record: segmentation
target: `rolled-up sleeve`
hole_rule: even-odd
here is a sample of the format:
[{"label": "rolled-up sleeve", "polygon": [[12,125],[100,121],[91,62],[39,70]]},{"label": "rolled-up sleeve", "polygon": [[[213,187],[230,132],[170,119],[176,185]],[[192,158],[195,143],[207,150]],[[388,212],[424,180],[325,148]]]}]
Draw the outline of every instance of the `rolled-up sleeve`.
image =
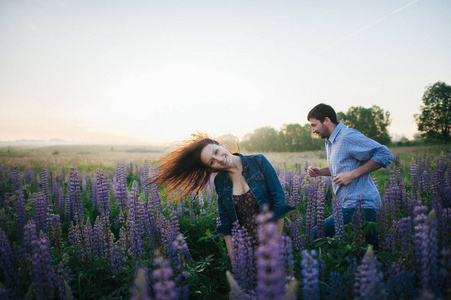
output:
[{"label": "rolled-up sleeve", "polygon": [[355,131],[346,137],[346,143],[350,154],[356,159],[360,161],[366,161],[371,160],[381,165],[382,167],[387,168],[392,162],[394,158],[393,153],[385,146],[380,144],[372,139],[369,138],[357,131]]}]

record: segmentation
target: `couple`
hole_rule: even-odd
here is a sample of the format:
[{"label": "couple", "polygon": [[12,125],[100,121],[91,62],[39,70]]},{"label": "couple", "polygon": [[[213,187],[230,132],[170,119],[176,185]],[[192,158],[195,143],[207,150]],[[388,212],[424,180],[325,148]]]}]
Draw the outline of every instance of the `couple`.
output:
[{"label": "couple", "polygon": [[[184,189],[178,199],[200,191],[206,187],[212,174],[217,173],[214,180],[218,201],[220,224],[216,231],[224,237],[230,259],[232,254],[231,232],[233,223],[238,220],[240,226],[245,228],[250,235],[253,247],[258,246],[257,227],[255,218],[262,210],[265,205],[269,206],[277,226],[278,236],[282,234],[285,214],[295,208],[285,204],[285,195],[274,168],[262,154],[245,156],[239,153],[232,153],[222,146],[219,142],[204,135],[198,134],[178,146],[176,150],[166,155],[161,159],[154,180],[157,184],[167,186],[169,193]],[[363,207],[366,221],[375,221],[377,205],[382,204],[379,192],[369,174],[382,167],[386,168],[393,161],[393,155],[388,148],[367,137],[354,129],[348,128],[342,123],[337,121],[336,113],[330,105],[318,104],[308,114],[307,119],[311,125],[312,132],[325,139],[328,166],[320,169],[313,167],[308,168],[308,175],[312,177],[323,176],[333,176],[333,186],[337,199],[341,202],[345,224],[351,222],[355,206],[359,200],[363,200]],[[332,237],[335,233],[334,220],[332,216],[325,220],[325,235]],[[369,237],[368,241],[377,247],[377,235]]]}]

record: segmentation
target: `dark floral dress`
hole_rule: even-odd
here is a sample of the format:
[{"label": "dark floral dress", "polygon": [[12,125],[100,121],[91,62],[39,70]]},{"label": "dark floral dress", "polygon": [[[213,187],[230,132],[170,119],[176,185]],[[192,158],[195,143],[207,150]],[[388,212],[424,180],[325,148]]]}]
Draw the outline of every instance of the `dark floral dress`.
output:
[{"label": "dark floral dress", "polygon": [[240,227],[245,229],[250,239],[251,244],[254,251],[258,248],[259,244],[256,219],[260,211],[257,201],[251,190],[241,195],[233,195],[233,199],[236,213]]}]

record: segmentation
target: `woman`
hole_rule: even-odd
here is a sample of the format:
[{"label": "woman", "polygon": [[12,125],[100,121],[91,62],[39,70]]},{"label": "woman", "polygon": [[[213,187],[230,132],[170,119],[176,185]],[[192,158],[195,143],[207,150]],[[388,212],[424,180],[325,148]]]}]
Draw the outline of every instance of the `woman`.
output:
[{"label": "woman", "polygon": [[232,257],[231,234],[233,223],[238,220],[240,227],[245,228],[251,238],[253,246],[258,245],[255,217],[267,206],[274,214],[274,218],[277,224],[277,233],[281,236],[283,228],[285,214],[295,207],[285,205],[285,194],[274,169],[262,154],[245,156],[239,153],[232,153],[218,142],[204,134],[193,134],[190,139],[179,144],[176,149],[162,158],[156,172],[155,182],[160,185],[164,185],[168,187],[166,194],[172,194],[181,189],[185,190],[174,200],[178,200],[192,193],[197,193],[207,185],[212,174],[217,173],[214,182],[218,199],[220,222],[216,232],[224,236],[229,256]]}]

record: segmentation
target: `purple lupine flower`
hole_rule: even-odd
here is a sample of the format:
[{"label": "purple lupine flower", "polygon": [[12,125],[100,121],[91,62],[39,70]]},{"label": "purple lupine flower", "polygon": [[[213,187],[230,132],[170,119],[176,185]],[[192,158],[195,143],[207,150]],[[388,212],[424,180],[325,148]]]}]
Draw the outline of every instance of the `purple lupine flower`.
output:
[{"label": "purple lupine flower", "polygon": [[447,248],[445,248],[441,250],[440,255],[440,268],[439,272],[440,284],[440,288],[443,292],[451,286],[451,250]]},{"label": "purple lupine flower", "polygon": [[185,239],[181,233],[173,243],[174,248],[176,249],[178,254],[178,259],[176,267],[175,265],[176,271],[176,275],[174,281],[177,286],[177,294],[179,295],[179,299],[189,299],[189,285],[184,282],[189,276],[188,272],[185,271],[185,265],[184,261],[185,261],[184,257],[185,257],[187,252],[189,253],[188,245],[186,243]]},{"label": "purple lupine flower", "polygon": [[30,220],[24,228],[24,232],[23,241],[22,245],[25,250],[25,252],[30,253],[31,256],[31,252],[32,246],[31,248],[32,241],[37,239],[37,231],[36,226],[33,221],[34,220]]},{"label": "purple lupine flower", "polygon": [[51,222],[53,237],[53,242],[56,250],[58,254],[62,257],[62,244],[63,242],[61,224],[60,219],[60,215],[56,214],[57,215],[53,214],[51,216]]},{"label": "purple lupine flower", "polygon": [[103,230],[100,218],[98,217],[97,217],[92,230],[91,232],[92,252],[94,258],[98,258],[102,257],[105,251],[105,247],[103,235]]},{"label": "purple lupine flower", "polygon": [[68,237],[70,244],[72,244],[74,248],[74,252],[77,253],[78,259],[81,260],[85,257],[85,246],[83,242],[83,229],[80,227],[84,226],[76,221],[75,220],[75,225],[73,220],[72,222],[71,220],[69,228]]},{"label": "purple lupine flower", "polygon": [[64,194],[63,190],[62,185],[55,180],[53,186],[55,198],[54,208],[54,212],[62,216],[64,220],[64,214],[65,214],[64,210],[65,202]]},{"label": "purple lupine flower", "polygon": [[345,299],[353,299],[355,295],[354,294],[354,287],[355,277],[357,273],[358,267],[358,265],[357,258],[353,257],[351,260],[349,257],[346,257],[345,260],[349,265],[348,266],[342,277],[343,278],[342,282],[344,283],[344,289]]},{"label": "purple lupine flower", "polygon": [[395,265],[388,268],[387,275],[386,286],[387,294],[387,299],[414,299],[417,294],[417,289],[415,286],[415,276],[414,272],[409,272],[402,269]]},{"label": "purple lupine flower", "polygon": [[183,215],[183,206],[182,201],[177,201],[177,214],[178,218],[181,218]]},{"label": "purple lupine flower", "polygon": [[25,183],[29,183],[33,188],[38,189],[39,186],[38,181],[37,173],[33,170],[31,169],[27,169],[25,166],[23,171],[24,175],[23,182]]},{"label": "purple lupine flower", "polygon": [[19,238],[22,238],[23,234],[23,229],[26,224],[27,221],[26,216],[26,211],[24,195],[23,195],[22,191],[16,191],[16,198],[14,202],[14,209],[16,216],[17,227],[18,229],[19,234]]},{"label": "purple lupine flower", "polygon": [[435,293],[438,288],[438,274],[439,262],[438,255],[439,253],[438,248],[439,244],[438,240],[437,221],[434,211],[431,211],[429,217],[426,217],[427,208],[423,206],[419,206],[414,209],[418,216],[414,219],[415,225],[415,244],[417,248],[416,255],[418,259],[419,274],[421,274],[420,278],[422,289]]},{"label": "purple lupine flower", "polygon": [[54,272],[54,289],[56,294],[55,297],[57,299],[71,299],[73,298],[71,289],[68,283],[69,283],[69,277],[68,272],[64,266],[62,262],[60,262],[57,266]]},{"label": "purple lupine flower", "polygon": [[418,191],[419,184],[418,181],[417,164],[415,160],[415,159],[412,158],[410,165],[410,169],[411,187],[411,195],[413,199],[417,199],[416,198]]},{"label": "purple lupine flower", "polygon": [[154,260],[156,268],[152,273],[153,284],[152,286],[154,293],[156,299],[168,300],[173,299],[178,299],[178,296],[176,292],[176,286],[172,279],[173,272],[169,265],[169,262],[165,259],[163,257],[158,251]]},{"label": "purple lupine flower", "polygon": [[305,231],[306,243],[309,244],[313,241],[313,231],[315,224],[315,220],[316,220],[315,216],[316,214],[315,210],[316,206],[315,195],[315,189],[314,187],[312,191],[311,191],[309,199],[307,203]]},{"label": "purple lupine flower", "polygon": [[198,200],[199,198],[199,211],[200,215],[205,215],[204,202],[204,197],[202,193],[199,193]]},{"label": "purple lupine flower", "polygon": [[313,249],[310,253],[306,250],[302,250],[302,258],[301,265],[302,271],[303,291],[304,299],[320,299],[319,278],[319,264],[316,258],[317,254]]},{"label": "purple lupine flower", "polygon": [[282,257],[282,261],[284,266],[284,270],[285,284],[287,285],[291,282],[296,280],[294,276],[294,272],[293,251],[292,242],[290,237],[283,234],[280,241],[280,245]]},{"label": "purple lupine flower", "polygon": [[[295,178],[293,181],[293,188],[291,197],[286,199],[290,199],[290,205],[297,207],[299,207],[300,203],[300,194],[298,180],[296,181],[297,176]],[[294,182],[295,180],[296,182]]]},{"label": "purple lupine flower", "polygon": [[377,261],[373,253],[372,248],[373,247],[369,246],[361,264],[358,269],[358,274],[356,275],[355,290],[356,297],[361,297],[364,299],[374,300],[379,299],[385,299],[385,289],[382,282],[383,274],[378,270]]},{"label": "purple lupine flower", "polygon": [[81,188],[83,193],[86,193],[87,191],[87,175],[84,171],[84,173],[82,173],[81,178]]},{"label": "purple lupine flower", "polygon": [[328,300],[329,299],[334,300],[344,299],[345,293],[344,295],[344,290],[342,281],[342,276],[337,272],[331,272],[330,275],[330,282],[328,290],[329,296]]},{"label": "purple lupine flower", "polygon": [[443,157],[438,157],[438,167],[432,176],[432,185],[434,193],[434,197],[431,198],[431,209],[435,210],[437,214],[440,214],[442,207],[451,207],[451,182],[447,182],[447,178],[445,175],[445,162]]},{"label": "purple lupine flower", "polygon": [[20,173],[18,169],[17,170],[17,166],[16,168],[14,168],[12,173],[11,178],[13,185],[14,192],[15,191],[22,191],[22,182],[20,177]]},{"label": "purple lupine flower", "polygon": [[139,230],[136,225],[135,221],[129,220],[127,220],[126,225],[127,229],[127,233],[129,237],[128,239],[130,244],[130,250],[134,258],[139,259],[142,255],[143,243],[140,233],[139,235]]},{"label": "purple lupine flower", "polygon": [[208,207],[211,207],[212,205],[212,193],[211,188],[207,188],[207,203]]},{"label": "purple lupine flower", "polygon": [[[159,194],[159,190],[157,184],[154,182],[153,181],[150,185],[151,189],[151,202],[156,211],[161,212],[162,212],[161,200]],[[155,177],[156,167],[151,169],[151,178],[153,178]]]},{"label": "purple lupine flower", "polygon": [[440,243],[441,249],[448,247],[451,243],[451,208],[444,208],[438,216],[439,220],[438,225],[439,225]]},{"label": "purple lupine flower", "polygon": [[39,192],[36,197],[35,206],[34,218],[37,226],[37,230],[38,232],[42,230],[45,234],[46,233],[48,232],[49,222],[49,210],[47,201],[44,194],[41,192]]},{"label": "purple lupine flower", "polygon": [[144,192],[145,196],[144,198],[145,202],[148,202],[150,197],[150,173],[149,162],[146,160],[144,163],[143,170],[143,174],[141,182],[144,187]]},{"label": "purple lupine flower", "polygon": [[65,180],[65,168],[63,165],[61,168],[60,178],[60,182],[64,182]]},{"label": "purple lupine flower", "polygon": [[414,260],[414,242],[413,238],[414,234],[413,227],[413,222],[411,217],[406,217],[396,221],[394,219],[391,230],[391,234],[389,235],[390,245],[390,250],[396,255],[403,258],[404,263],[409,263]]},{"label": "purple lupine flower", "polygon": [[321,238],[324,237],[324,198],[323,193],[322,193],[320,184],[318,184],[315,189],[315,197],[317,216],[316,215],[317,233],[317,238]]},{"label": "purple lupine flower", "polygon": [[[109,251],[109,255],[110,263],[113,273],[118,273],[122,271],[122,269],[123,271],[122,260],[124,256],[124,248],[125,250],[123,243],[125,242],[120,238],[115,244],[114,240],[114,236],[112,232],[109,232],[109,238],[108,236],[109,243],[109,247],[107,250]],[[121,228],[122,232],[123,228]]]},{"label": "purple lupine flower", "polygon": [[126,211],[128,207],[128,197],[127,182],[125,166],[123,162],[122,162],[117,165],[116,172],[117,172],[116,195],[116,202],[120,209],[119,220],[120,223],[123,223],[125,221],[124,218],[126,214]]},{"label": "purple lupine flower", "polygon": [[49,207],[50,209],[52,203],[50,195],[49,181],[48,176],[49,178],[48,170],[44,169],[40,172],[40,178],[42,187],[41,190],[44,195],[46,200]]},{"label": "purple lupine flower", "polygon": [[9,286],[14,289],[19,286],[19,276],[17,267],[18,265],[16,257],[13,251],[6,235],[4,231],[0,228],[0,268],[2,271],[5,279],[5,283]]},{"label": "purple lupine flower", "polygon": [[37,299],[53,299],[53,290],[54,288],[53,283],[54,271],[51,266],[50,249],[48,241],[45,237],[41,237],[37,239],[32,241],[32,265],[34,284],[34,288]]},{"label": "purple lupine flower", "polygon": [[157,218],[153,205],[151,201],[147,201],[145,209],[146,214],[145,215],[146,217],[144,222],[145,226],[144,231],[146,236],[151,250],[155,250],[158,246],[161,246],[158,244],[160,233],[157,223]]},{"label": "purple lupine flower", "polygon": [[341,201],[340,201],[334,196],[333,195],[332,202],[332,207],[334,219],[335,234],[335,238],[339,240],[343,240],[345,236],[344,224],[344,220],[342,206]]},{"label": "purple lupine flower", "polygon": [[77,214],[80,219],[80,223],[84,222],[83,221],[83,211],[81,195],[80,186],[79,174],[77,168],[71,168],[69,176],[69,180],[67,189],[66,212],[66,223],[70,220]]},{"label": "purple lupine flower", "polygon": [[106,177],[101,169],[97,169],[96,173],[97,185],[97,203],[101,218],[106,219],[104,220],[109,220],[110,214],[110,197],[109,188]]},{"label": "purple lupine flower", "polygon": [[[180,233],[180,226],[177,217],[177,213],[173,209],[172,204],[171,206],[168,202],[167,207],[169,215],[169,219],[162,222],[161,220],[159,223],[164,228],[162,237],[164,240],[163,244],[165,245],[168,257],[172,265],[177,265],[177,251],[173,244],[175,240]],[[191,261],[191,256],[189,251],[185,253],[186,257],[185,258]],[[165,218],[160,214],[159,214],[163,220]]]},{"label": "purple lupine flower", "polygon": [[354,233],[353,241],[354,245],[354,251],[359,251],[360,247],[361,248],[365,241],[365,234],[363,226],[364,220],[364,214],[362,206],[362,200],[358,200],[353,216],[352,222]]},{"label": "purple lupine flower", "polygon": [[279,239],[276,232],[276,224],[270,221],[274,213],[269,211],[265,208],[262,214],[258,215],[256,219],[258,226],[258,234],[260,245],[256,251],[257,267],[257,277],[258,281],[256,290],[258,298],[265,299],[275,299],[282,298],[284,293],[284,289],[283,266],[280,252]]},{"label": "purple lupine flower", "polygon": [[133,285],[130,291],[130,300],[151,300],[150,296],[149,295],[149,286],[147,272],[145,268],[139,268],[137,271],[133,284]]},{"label": "purple lupine flower", "polygon": [[92,236],[91,231],[92,233],[92,227],[89,218],[87,218],[86,224],[83,226],[81,223],[80,228],[81,230],[80,235],[82,238],[81,242],[82,240],[83,249],[82,247],[83,259],[84,261],[88,261],[92,259],[92,253],[93,251],[92,246],[92,242],[91,238]]},{"label": "purple lupine flower", "polygon": [[232,254],[231,269],[234,279],[244,293],[248,294],[254,290],[255,275],[254,254],[249,237],[246,230],[239,228],[238,222],[234,222],[232,230]]},{"label": "purple lupine flower", "polygon": [[98,194],[97,177],[97,171],[94,175],[92,187],[92,205],[93,209],[98,209]]},{"label": "purple lupine flower", "polygon": [[143,248],[143,244],[142,235],[144,231],[144,211],[143,204],[139,198],[139,188],[135,180],[132,185],[132,189],[130,197],[128,212],[126,227],[127,225],[127,232],[129,236],[128,240],[129,240],[131,250],[134,257],[139,258],[141,257]]},{"label": "purple lupine flower", "polygon": [[301,231],[304,226],[302,222],[302,216],[303,215],[298,212],[296,214],[296,219],[294,222],[289,219],[288,218],[287,226],[288,230],[290,233],[291,239],[293,243],[294,248],[296,251],[300,251],[305,248],[304,247],[304,239],[301,233]]}]

